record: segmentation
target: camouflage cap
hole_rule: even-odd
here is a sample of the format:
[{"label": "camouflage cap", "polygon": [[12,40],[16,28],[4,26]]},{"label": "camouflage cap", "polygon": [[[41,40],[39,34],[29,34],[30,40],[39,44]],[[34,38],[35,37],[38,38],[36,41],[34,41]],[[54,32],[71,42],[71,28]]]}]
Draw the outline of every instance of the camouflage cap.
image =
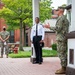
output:
[{"label": "camouflage cap", "polygon": [[59,6],[56,10],[57,12],[60,8],[61,9],[65,10],[65,7],[61,6]]}]

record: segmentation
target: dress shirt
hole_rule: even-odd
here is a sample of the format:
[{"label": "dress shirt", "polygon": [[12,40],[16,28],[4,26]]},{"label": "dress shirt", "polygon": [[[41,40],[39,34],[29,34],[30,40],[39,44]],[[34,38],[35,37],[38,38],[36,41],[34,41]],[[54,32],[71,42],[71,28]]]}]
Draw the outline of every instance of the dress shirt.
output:
[{"label": "dress shirt", "polygon": [[44,26],[43,28],[42,24],[38,23],[39,24],[35,24],[32,26],[31,33],[31,41],[33,41],[33,37],[36,36],[36,25],[38,25],[37,28],[37,36],[42,36],[42,40],[44,40]]}]

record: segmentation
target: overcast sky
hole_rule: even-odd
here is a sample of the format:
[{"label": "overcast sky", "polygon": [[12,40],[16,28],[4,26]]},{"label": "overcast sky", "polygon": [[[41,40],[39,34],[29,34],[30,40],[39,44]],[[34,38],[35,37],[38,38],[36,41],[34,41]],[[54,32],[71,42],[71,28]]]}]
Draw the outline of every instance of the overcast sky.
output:
[{"label": "overcast sky", "polygon": [[63,5],[63,4],[67,4],[67,0],[52,0],[53,4],[52,2],[52,8],[53,6],[56,10],[58,8],[56,7]]}]

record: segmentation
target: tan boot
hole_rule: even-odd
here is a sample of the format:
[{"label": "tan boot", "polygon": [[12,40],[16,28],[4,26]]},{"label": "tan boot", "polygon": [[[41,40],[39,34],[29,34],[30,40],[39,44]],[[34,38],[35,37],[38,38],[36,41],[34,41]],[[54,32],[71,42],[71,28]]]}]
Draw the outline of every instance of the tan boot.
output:
[{"label": "tan boot", "polygon": [[1,58],[3,58],[3,55],[1,55]]},{"label": "tan boot", "polygon": [[66,67],[62,67],[62,68],[56,71],[55,74],[65,74],[66,72]]}]

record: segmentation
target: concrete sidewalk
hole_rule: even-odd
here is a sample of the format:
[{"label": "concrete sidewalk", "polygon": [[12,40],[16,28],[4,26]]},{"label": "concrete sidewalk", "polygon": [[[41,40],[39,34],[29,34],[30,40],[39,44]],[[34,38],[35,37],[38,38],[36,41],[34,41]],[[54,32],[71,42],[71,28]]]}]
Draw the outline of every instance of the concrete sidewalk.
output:
[{"label": "concrete sidewalk", "polygon": [[55,71],[60,68],[60,61],[58,57],[50,57],[48,58],[44,58],[44,61],[42,65],[37,64],[33,64],[30,62],[30,58],[0,58],[0,75],[55,75]]},{"label": "concrete sidewalk", "polygon": [[[27,51],[31,50],[31,47],[23,47],[24,50]],[[52,50],[52,48],[48,47],[43,47],[44,50]]]}]

